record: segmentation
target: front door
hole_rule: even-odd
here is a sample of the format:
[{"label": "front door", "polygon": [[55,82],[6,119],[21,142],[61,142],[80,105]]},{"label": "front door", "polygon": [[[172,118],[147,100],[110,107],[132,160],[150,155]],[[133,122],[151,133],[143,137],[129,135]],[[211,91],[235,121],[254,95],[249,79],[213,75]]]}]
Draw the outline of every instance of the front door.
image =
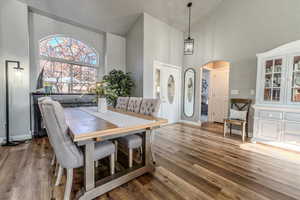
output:
[{"label": "front door", "polygon": [[209,121],[223,123],[224,118],[226,118],[228,113],[228,103],[229,83],[229,70],[227,69],[216,69],[211,71],[211,81],[210,88],[209,109]]},{"label": "front door", "polygon": [[180,69],[166,65],[167,64],[158,64],[160,65],[155,65],[155,69],[154,67],[155,73],[154,94],[156,98],[160,98],[161,100],[161,106],[159,116],[160,117],[167,119],[169,123],[174,123],[179,121],[180,117],[180,92],[181,88],[180,73]]}]

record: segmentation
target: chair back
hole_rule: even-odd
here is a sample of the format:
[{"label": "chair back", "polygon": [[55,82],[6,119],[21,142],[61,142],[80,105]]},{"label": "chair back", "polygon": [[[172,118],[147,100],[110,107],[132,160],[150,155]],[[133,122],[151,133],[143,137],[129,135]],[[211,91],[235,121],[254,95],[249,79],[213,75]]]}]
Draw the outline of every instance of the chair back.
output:
[{"label": "chair back", "polygon": [[127,110],[129,99],[129,97],[118,97],[117,102],[116,109],[122,110],[125,111]]},{"label": "chair back", "polygon": [[41,107],[41,105],[43,101],[48,100],[52,100],[52,98],[50,97],[42,97],[38,98],[37,102],[38,100],[38,106],[41,113],[43,119],[42,105]]},{"label": "chair back", "polygon": [[132,112],[139,113],[141,104],[142,102],[142,98],[138,97],[130,97],[127,109],[127,111]]},{"label": "chair back", "polygon": [[250,108],[252,101],[251,99],[244,99],[234,98],[232,99],[231,100],[231,109],[234,109],[240,111],[247,111],[246,120],[247,122],[248,120]]},{"label": "chair back", "polygon": [[46,100],[42,102],[42,110],[45,124],[50,142],[53,148],[58,161],[61,166],[68,169],[73,168],[77,168],[83,165],[83,155],[81,151],[77,146],[72,140],[68,134],[69,129],[66,123],[64,112],[63,108],[59,102]]},{"label": "chair back", "polygon": [[155,117],[157,117],[159,111],[160,105],[160,100],[158,99],[145,99],[147,98],[143,99],[140,110],[140,113],[145,115],[149,115]]}]

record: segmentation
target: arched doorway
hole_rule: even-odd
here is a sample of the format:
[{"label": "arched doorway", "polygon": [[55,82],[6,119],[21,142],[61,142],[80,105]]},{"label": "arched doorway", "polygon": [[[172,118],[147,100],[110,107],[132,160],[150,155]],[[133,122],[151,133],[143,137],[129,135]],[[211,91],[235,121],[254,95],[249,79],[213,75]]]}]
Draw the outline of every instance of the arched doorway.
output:
[{"label": "arched doorway", "polygon": [[226,61],[211,61],[201,67],[201,93],[200,97],[201,107],[200,106],[201,119],[200,117],[201,122],[214,122],[223,123],[224,118],[226,118],[228,114],[229,90],[229,79],[230,63]]}]

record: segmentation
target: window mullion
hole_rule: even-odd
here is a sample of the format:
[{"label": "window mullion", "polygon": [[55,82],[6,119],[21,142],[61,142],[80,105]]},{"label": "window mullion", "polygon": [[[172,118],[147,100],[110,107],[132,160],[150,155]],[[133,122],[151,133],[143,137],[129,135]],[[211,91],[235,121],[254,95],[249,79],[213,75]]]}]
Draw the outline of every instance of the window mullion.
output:
[{"label": "window mullion", "polygon": [[68,91],[72,93],[73,91],[73,81],[74,75],[73,70],[73,66],[71,63],[70,68],[70,86],[69,86],[71,91]]}]

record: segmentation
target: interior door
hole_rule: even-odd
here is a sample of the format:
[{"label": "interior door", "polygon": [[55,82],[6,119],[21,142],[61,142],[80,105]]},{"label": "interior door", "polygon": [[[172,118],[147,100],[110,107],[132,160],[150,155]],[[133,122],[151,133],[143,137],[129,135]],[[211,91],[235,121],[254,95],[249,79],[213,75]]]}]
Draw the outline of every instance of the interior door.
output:
[{"label": "interior door", "polygon": [[158,71],[156,68],[156,73],[159,73],[159,77],[157,74],[156,77],[156,82],[155,86],[157,89],[158,82],[157,78],[160,77],[159,90],[159,96],[156,91],[156,97],[160,96],[161,102],[161,107],[159,116],[168,119],[169,124],[170,123],[174,123],[178,121],[179,121],[180,115],[180,91],[181,87],[180,74],[180,70],[178,69],[162,65],[161,65]]},{"label": "interior door", "polygon": [[209,105],[209,121],[223,123],[224,118],[226,118],[228,114],[228,103],[229,83],[229,69],[216,69],[211,71],[211,77]]}]

